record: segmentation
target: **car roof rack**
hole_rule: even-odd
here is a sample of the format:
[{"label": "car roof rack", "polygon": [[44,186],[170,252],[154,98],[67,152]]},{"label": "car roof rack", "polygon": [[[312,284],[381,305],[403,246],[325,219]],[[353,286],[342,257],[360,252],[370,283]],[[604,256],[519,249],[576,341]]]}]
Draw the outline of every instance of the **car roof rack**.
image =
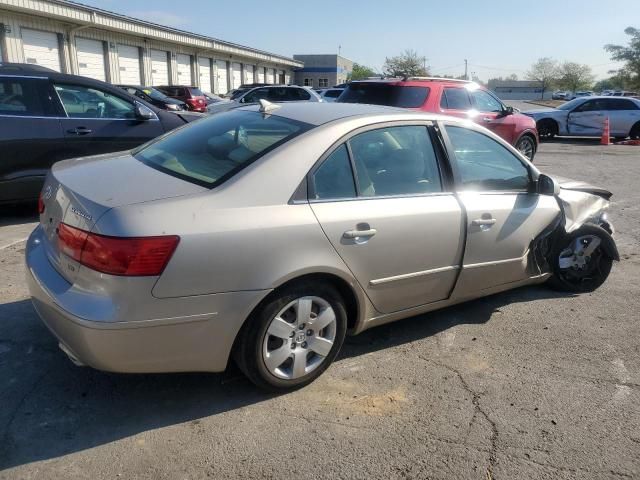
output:
[{"label": "car roof rack", "polygon": [[423,81],[446,81],[451,82],[468,83],[472,83],[472,81],[464,79],[455,79],[443,77],[416,76],[405,76],[402,81],[416,81],[414,80]]}]

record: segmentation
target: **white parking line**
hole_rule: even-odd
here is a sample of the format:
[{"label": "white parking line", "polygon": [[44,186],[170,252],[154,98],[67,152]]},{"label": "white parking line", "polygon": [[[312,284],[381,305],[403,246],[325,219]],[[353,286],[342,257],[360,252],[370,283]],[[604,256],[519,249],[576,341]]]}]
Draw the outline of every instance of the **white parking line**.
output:
[{"label": "white parking line", "polygon": [[24,238],[19,240],[17,240],[6,245],[0,247],[0,250],[3,250],[8,248],[19,243],[26,241],[29,238],[27,237]]}]

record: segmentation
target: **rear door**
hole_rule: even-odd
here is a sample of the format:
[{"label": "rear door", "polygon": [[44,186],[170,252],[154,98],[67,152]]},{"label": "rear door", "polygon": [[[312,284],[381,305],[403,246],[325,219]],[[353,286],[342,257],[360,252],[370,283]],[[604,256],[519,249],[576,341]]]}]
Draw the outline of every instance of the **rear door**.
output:
[{"label": "rear door", "polygon": [[55,85],[55,91],[60,99],[67,117],[60,120],[62,129],[66,140],[66,148],[73,151],[76,156],[98,154],[131,149],[163,133],[163,128],[157,117],[143,121],[136,118],[134,104],[131,100],[100,89],[96,87],[76,84],[64,84],[60,83]]},{"label": "rear door", "polygon": [[621,98],[609,98],[604,100],[606,110],[604,114],[610,118],[610,131],[612,136],[625,137],[630,134],[633,125],[640,121],[640,109],[636,103],[629,99]]},{"label": "rear door", "polygon": [[567,119],[567,127],[569,135],[592,136],[599,136],[603,133],[606,109],[605,99],[592,99],[584,102],[569,113]]},{"label": "rear door", "polygon": [[467,233],[463,265],[456,289],[456,296],[473,295],[489,288],[522,280],[535,274],[528,270],[531,243],[542,231],[552,223],[559,213],[559,208],[555,197],[530,193],[532,185],[528,166],[513,153],[498,142],[480,131],[453,124],[446,124],[450,156],[456,179],[456,189],[466,211]]},{"label": "rear door", "polygon": [[55,108],[48,95],[49,81],[44,78],[26,78],[14,76],[0,76],[0,201],[8,201],[16,199],[28,199],[37,197],[48,170],[55,161],[61,159],[62,135],[60,123]]},{"label": "rear door", "polygon": [[358,132],[347,141],[331,151],[310,174],[310,204],[327,237],[351,271],[378,311],[388,313],[406,309],[448,298],[456,280],[463,249],[464,224],[460,205],[441,174],[427,125],[390,124],[385,127],[379,127]]}]

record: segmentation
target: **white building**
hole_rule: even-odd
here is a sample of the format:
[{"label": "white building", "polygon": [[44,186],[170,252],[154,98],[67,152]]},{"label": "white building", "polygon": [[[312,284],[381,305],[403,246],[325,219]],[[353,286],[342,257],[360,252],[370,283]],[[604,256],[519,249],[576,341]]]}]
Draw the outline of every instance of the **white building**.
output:
[{"label": "white building", "polygon": [[302,67],[302,62],[289,58],[205,36],[187,32],[64,0],[0,0],[0,61],[7,62],[38,64],[61,72],[81,75],[117,84],[154,85],[186,85],[197,86],[204,90],[222,94],[245,83],[291,83],[294,69]]}]

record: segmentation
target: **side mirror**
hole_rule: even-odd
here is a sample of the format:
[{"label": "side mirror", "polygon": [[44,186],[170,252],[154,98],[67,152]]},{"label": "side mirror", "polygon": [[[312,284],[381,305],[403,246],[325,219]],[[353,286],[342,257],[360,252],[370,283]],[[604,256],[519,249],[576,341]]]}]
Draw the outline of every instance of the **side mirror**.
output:
[{"label": "side mirror", "polygon": [[545,174],[540,174],[537,180],[536,188],[536,192],[541,195],[545,195],[554,196],[559,194],[560,188],[558,183],[554,179],[549,176]]},{"label": "side mirror", "polygon": [[511,106],[506,106],[502,113],[503,113],[503,116],[513,115],[515,112],[514,108]]},{"label": "side mirror", "polygon": [[136,102],[135,107],[135,115],[137,119],[145,121],[155,118],[155,113],[151,109],[146,106]]}]

